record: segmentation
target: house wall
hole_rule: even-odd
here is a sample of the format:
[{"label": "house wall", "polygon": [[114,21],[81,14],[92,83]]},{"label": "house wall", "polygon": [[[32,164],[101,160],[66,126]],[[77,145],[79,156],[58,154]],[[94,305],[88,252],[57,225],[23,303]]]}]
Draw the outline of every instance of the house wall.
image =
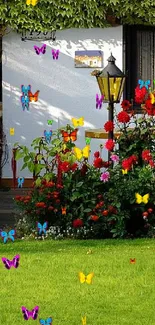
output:
[{"label": "house wall", "polygon": [[[102,110],[96,110],[96,93],[100,92],[95,78],[89,74],[95,69],[85,68],[74,68],[74,59],[75,51],[80,50],[102,50],[104,55],[103,60],[103,67],[107,66],[107,60],[111,52],[116,59],[116,65],[122,70],[122,26],[102,29],[97,28],[91,29],[75,29],[60,31],[56,31],[56,42],[50,41],[46,42],[47,48],[45,55],[36,55],[33,45],[41,46],[41,43],[30,41],[23,42],[20,35],[12,32],[3,38],[3,124],[6,135],[9,148],[9,160],[3,169],[3,178],[12,178],[11,161],[11,151],[14,143],[18,142],[29,147],[33,139],[43,135],[44,129],[49,130],[47,123],[48,118],[55,120],[51,128],[54,130],[69,123],[72,117],[79,117],[84,116],[85,120],[84,127],[79,129],[76,145],[82,149],[85,145],[85,130],[91,128],[102,128],[108,117],[107,104],[104,104]],[[32,86],[32,93],[40,89],[39,102],[30,104],[30,111],[23,111],[20,100],[21,92],[21,84]],[[90,161],[92,161],[93,152],[99,149],[99,145],[105,141],[101,140],[92,139],[91,144],[91,154]],[[23,162],[18,162],[18,166],[17,177],[32,177],[28,170],[20,171]],[[51,48],[60,50],[59,59],[54,61],[51,54]],[[15,132],[14,136],[10,136],[9,128],[14,128]],[[103,149],[103,157],[107,160],[107,151]]]}]

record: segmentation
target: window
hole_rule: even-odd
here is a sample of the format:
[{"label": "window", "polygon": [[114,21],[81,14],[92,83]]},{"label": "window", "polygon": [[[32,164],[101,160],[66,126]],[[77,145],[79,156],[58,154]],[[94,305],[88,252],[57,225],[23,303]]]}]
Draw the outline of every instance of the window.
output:
[{"label": "window", "polygon": [[[141,79],[145,81],[150,79],[152,83],[155,78],[155,27],[150,26],[132,25],[130,26],[126,24],[123,28],[123,54],[124,52],[123,59],[124,71],[128,71],[127,76],[124,93],[124,98],[129,100],[134,98],[134,90],[138,83],[138,79]],[[140,109],[140,106],[135,104],[134,108]]]}]

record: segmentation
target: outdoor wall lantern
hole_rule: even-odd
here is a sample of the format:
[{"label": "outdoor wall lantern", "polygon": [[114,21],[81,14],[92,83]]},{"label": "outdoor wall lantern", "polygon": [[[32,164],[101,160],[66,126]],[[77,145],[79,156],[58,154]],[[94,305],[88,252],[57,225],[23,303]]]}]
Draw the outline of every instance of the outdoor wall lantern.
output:
[{"label": "outdoor wall lantern", "polygon": [[[114,117],[114,103],[119,103],[123,92],[126,76],[115,64],[116,59],[112,56],[112,52],[111,55],[108,59],[108,64],[102,71],[96,70],[95,70],[90,74],[96,77],[99,87],[102,96],[103,95],[104,97],[102,102],[109,103],[109,109],[108,107],[109,112],[109,116],[108,117],[109,121],[113,121]],[[109,139],[113,139],[113,131],[109,132],[108,137]]]}]

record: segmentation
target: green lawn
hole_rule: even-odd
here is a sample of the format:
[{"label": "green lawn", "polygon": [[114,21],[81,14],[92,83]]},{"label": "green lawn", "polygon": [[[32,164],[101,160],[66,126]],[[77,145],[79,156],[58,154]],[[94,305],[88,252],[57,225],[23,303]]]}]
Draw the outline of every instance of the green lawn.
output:
[{"label": "green lawn", "polygon": [[[87,319],[87,325],[155,325],[155,240],[101,240],[73,241],[69,240],[63,241],[15,241],[15,243],[8,242],[7,244],[0,243],[0,256],[11,259],[17,254],[21,254],[20,265],[17,269],[12,268],[8,271],[1,261],[0,268],[0,324],[5,325],[18,325],[25,324],[21,310],[22,304],[30,310],[38,304],[40,308],[39,317],[36,321],[29,319],[28,324],[39,324],[39,318],[45,319],[51,315],[53,318],[53,325],[82,325],[81,318],[86,313]],[[85,284],[80,284],[78,277],[78,271],[82,271],[86,274],[94,272],[94,276],[92,285]],[[130,264],[128,259],[136,257],[136,264]],[[87,255],[88,249],[92,249],[92,254]]]}]

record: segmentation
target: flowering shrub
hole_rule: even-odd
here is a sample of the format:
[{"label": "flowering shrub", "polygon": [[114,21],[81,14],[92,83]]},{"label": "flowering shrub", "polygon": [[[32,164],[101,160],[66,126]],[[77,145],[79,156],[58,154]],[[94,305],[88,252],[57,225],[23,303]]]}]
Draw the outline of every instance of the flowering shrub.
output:
[{"label": "flowering shrub", "polygon": [[154,130],[155,100],[155,91],[138,86],[135,90],[135,101],[142,105],[143,113],[140,118],[136,115],[130,102],[125,99],[121,104],[122,110],[117,114],[115,111],[115,120],[106,122],[104,128],[106,132],[114,131],[115,125],[120,132],[119,136],[106,140],[105,147],[110,153],[110,161],[103,161],[102,154],[103,143],[100,147],[100,151],[94,152],[94,158],[93,165],[88,164],[89,151],[90,147],[88,144],[83,151],[79,150],[75,145],[78,129],[74,129],[69,125],[57,132],[48,145],[44,138],[35,139],[32,144],[34,151],[29,153],[28,148],[17,145],[17,159],[23,158],[24,162],[23,168],[27,168],[34,173],[34,184],[33,188],[27,196],[14,198],[18,205],[30,219],[35,227],[36,220],[42,223],[46,220],[49,224],[49,227],[56,227],[59,231],[59,237],[65,236],[88,238],[97,238],[149,236],[153,236],[155,223],[155,171],[154,150],[155,128]]}]

